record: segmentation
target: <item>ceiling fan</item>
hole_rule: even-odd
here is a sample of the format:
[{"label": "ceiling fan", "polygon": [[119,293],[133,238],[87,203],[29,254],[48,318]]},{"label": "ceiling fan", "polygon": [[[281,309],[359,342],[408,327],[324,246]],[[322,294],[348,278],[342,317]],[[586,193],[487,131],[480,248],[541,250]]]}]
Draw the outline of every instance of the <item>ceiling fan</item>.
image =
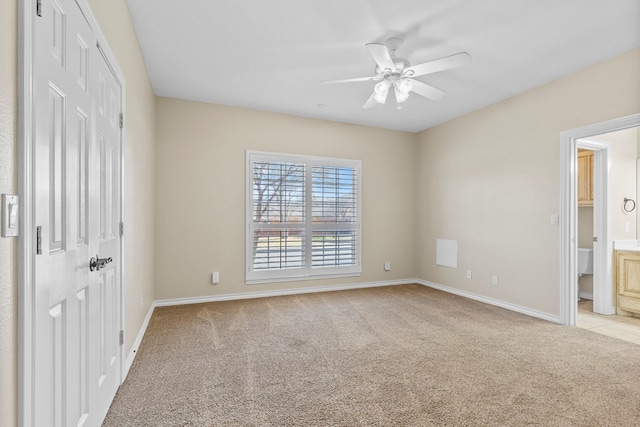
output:
[{"label": "ceiling fan", "polygon": [[424,63],[411,66],[408,60],[395,56],[396,50],[400,47],[402,40],[395,38],[390,38],[385,44],[375,43],[365,44],[376,63],[375,76],[325,81],[319,83],[328,84],[373,81],[377,81],[372,94],[364,104],[362,108],[372,108],[379,103],[384,104],[392,87],[397,102],[401,103],[407,100],[411,91],[432,100],[438,100],[447,93],[413,78],[424,75],[461,67],[470,64],[471,58],[468,53],[463,52]]}]

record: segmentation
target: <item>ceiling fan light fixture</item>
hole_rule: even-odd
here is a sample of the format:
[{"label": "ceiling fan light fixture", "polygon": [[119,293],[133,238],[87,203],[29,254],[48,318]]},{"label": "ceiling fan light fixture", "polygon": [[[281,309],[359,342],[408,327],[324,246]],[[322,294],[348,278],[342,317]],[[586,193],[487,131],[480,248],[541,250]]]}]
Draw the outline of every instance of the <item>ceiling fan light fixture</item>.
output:
[{"label": "ceiling fan light fixture", "polygon": [[388,95],[389,89],[392,84],[388,80],[384,80],[375,85],[374,90],[374,99],[379,103],[384,104]]},{"label": "ceiling fan light fixture", "polygon": [[411,80],[404,79],[400,79],[395,82],[394,87],[394,91],[397,102],[401,103],[407,100],[412,89],[413,85]]},{"label": "ceiling fan light fixture", "polygon": [[409,96],[409,92],[404,92],[397,86],[394,87],[394,92],[396,99],[398,103],[401,103],[407,100]]}]

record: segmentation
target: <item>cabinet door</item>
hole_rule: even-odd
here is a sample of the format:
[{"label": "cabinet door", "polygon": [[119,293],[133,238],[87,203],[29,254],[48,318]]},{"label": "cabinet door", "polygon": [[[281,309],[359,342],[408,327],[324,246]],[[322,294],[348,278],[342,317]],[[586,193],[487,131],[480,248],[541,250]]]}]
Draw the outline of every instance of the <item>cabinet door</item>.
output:
[{"label": "cabinet door", "polygon": [[578,152],[578,206],[593,206],[593,179],[592,175],[593,165],[593,152],[586,150]]},{"label": "cabinet door", "polygon": [[620,251],[616,251],[616,279],[618,295],[618,308],[622,310],[636,313],[640,313],[640,252]]}]

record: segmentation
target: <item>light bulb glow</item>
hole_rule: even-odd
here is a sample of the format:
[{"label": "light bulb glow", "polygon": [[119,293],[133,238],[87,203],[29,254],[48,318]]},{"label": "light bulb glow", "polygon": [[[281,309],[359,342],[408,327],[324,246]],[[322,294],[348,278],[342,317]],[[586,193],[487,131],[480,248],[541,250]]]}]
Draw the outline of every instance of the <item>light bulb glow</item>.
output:
[{"label": "light bulb glow", "polygon": [[406,94],[408,95],[411,90],[413,85],[411,80],[402,79],[398,81],[397,81],[395,86],[396,86],[401,93]]},{"label": "light bulb glow", "polygon": [[394,92],[397,102],[401,103],[407,100],[409,96],[410,92],[412,88],[412,81],[408,80],[401,79],[396,82],[394,86]]},{"label": "light bulb glow", "polygon": [[409,93],[403,93],[397,86],[395,87],[394,88],[394,92],[396,99],[398,103],[401,103],[407,100],[409,96]]},{"label": "light bulb glow", "polygon": [[386,101],[391,83],[386,80],[383,80],[383,81],[375,85],[374,90],[374,99],[379,103],[385,103]]}]

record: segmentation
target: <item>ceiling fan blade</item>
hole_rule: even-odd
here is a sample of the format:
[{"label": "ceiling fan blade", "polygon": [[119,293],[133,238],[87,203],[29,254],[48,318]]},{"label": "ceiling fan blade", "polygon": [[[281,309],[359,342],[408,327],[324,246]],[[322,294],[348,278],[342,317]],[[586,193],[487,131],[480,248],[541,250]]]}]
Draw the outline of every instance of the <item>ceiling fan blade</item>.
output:
[{"label": "ceiling fan blade", "polygon": [[354,82],[375,81],[380,80],[383,78],[377,76],[374,76],[370,77],[364,77],[358,78],[342,79],[334,80],[322,81],[319,83],[324,84],[346,83]]},{"label": "ceiling fan blade", "polygon": [[462,52],[457,54],[420,64],[415,65],[407,68],[404,72],[405,75],[413,77],[461,67],[471,64],[471,58],[469,54],[465,52]]},{"label": "ceiling fan blade", "polygon": [[446,92],[426,84],[414,79],[409,79],[412,83],[411,91],[416,93],[431,100],[436,100],[440,99],[446,95]]},{"label": "ceiling fan blade", "polygon": [[373,57],[375,61],[382,71],[383,70],[387,69],[392,72],[396,72],[396,69],[387,47],[386,45],[377,43],[370,43],[365,45]]},{"label": "ceiling fan blade", "polygon": [[362,107],[364,109],[369,109],[374,107],[375,105],[376,107],[377,102],[374,97],[375,95],[375,91],[368,99],[364,104]]}]

